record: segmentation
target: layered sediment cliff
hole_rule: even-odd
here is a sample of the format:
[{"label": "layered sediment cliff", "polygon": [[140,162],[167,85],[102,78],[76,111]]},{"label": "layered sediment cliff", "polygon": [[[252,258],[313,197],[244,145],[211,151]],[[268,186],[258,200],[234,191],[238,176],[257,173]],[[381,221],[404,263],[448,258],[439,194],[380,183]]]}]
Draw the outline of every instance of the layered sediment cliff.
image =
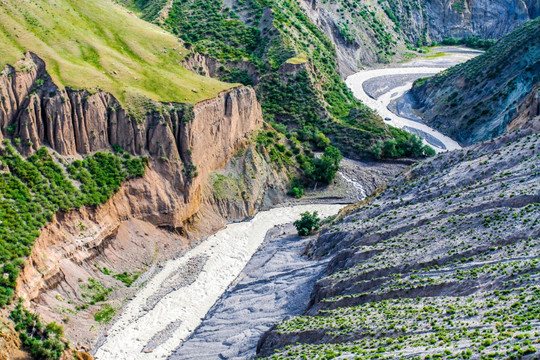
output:
[{"label": "layered sediment cliff", "polygon": [[[129,180],[105,205],[58,213],[52,222],[42,230],[18,280],[17,295],[47,321],[55,320],[66,327],[66,333],[73,341],[88,345],[94,340],[98,330],[93,316],[101,307],[89,305],[85,286],[91,277],[107,288],[114,289],[108,296],[116,310],[136,289],[129,289],[111,275],[117,273],[140,273],[152,268],[156,260],[168,258],[179,253],[192,242],[218,229],[228,221],[241,219],[251,214],[265,199],[269,185],[286,187],[287,177],[273,168],[265,161],[265,154],[259,154],[250,145],[250,135],[262,126],[262,113],[252,88],[238,87],[220,93],[217,97],[194,104],[163,104],[140,98],[125,110],[111,94],[99,91],[60,89],[49,78],[44,61],[29,52],[16,66],[7,68],[0,74],[0,127],[2,139],[10,139],[22,154],[29,155],[44,145],[51,148],[60,163],[98,151],[106,151],[117,145],[131,154],[150,158],[146,174],[141,178]],[[235,156],[234,160],[252,168],[254,172],[244,179],[248,193],[239,200],[229,201],[215,199],[209,180],[211,173],[224,167]],[[108,271],[97,271],[106,267]]]}]

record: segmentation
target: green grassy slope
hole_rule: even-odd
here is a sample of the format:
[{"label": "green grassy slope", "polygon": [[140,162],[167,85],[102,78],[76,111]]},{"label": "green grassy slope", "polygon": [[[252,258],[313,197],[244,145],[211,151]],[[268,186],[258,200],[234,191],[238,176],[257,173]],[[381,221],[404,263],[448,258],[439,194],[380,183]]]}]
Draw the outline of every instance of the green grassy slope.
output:
[{"label": "green grassy slope", "polygon": [[22,57],[25,51],[32,51],[45,60],[48,70],[57,85],[64,87],[92,89],[98,88],[111,93],[125,104],[132,95],[142,95],[157,101],[192,103],[215,96],[218,92],[233,86],[215,80],[199,76],[187,70],[178,64],[187,53],[175,37],[154,25],[144,22],[111,0],[78,1],[74,0],[3,0],[0,10],[0,65],[13,64]]}]

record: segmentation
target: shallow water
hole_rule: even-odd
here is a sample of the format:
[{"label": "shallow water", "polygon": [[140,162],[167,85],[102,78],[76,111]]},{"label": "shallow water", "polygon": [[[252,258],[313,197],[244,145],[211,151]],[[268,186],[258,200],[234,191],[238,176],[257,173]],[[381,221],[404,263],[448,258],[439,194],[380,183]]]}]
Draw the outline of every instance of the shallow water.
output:
[{"label": "shallow water", "polygon": [[[344,205],[301,205],[292,207],[277,208],[259,213],[250,220],[245,222],[232,224],[202,242],[183,256],[165,263],[162,270],[144,286],[126,306],[116,322],[111,327],[104,342],[94,354],[97,360],[120,359],[164,359],[171,355],[198,326],[207,313],[230,285],[237,278],[253,255],[264,241],[266,233],[276,225],[289,223],[299,218],[301,213],[308,211],[318,211],[321,217],[327,217],[336,214]],[[191,280],[186,282],[180,281],[187,276]]]},{"label": "shallow water", "polygon": [[[460,149],[461,147],[457,142],[423,123],[394,113],[388,108],[391,102],[403,96],[412,88],[413,80],[417,78],[432,76],[452,66],[470,59],[480,54],[480,51],[462,48],[442,48],[444,55],[434,58],[425,57],[411,61],[400,66],[378,69],[361,71],[348,77],[346,83],[353,93],[355,97],[374,110],[390,125],[408,130],[418,134],[438,152],[449,150]],[[369,89],[369,93],[374,94],[375,98],[370,96],[366,90],[366,85]]]}]

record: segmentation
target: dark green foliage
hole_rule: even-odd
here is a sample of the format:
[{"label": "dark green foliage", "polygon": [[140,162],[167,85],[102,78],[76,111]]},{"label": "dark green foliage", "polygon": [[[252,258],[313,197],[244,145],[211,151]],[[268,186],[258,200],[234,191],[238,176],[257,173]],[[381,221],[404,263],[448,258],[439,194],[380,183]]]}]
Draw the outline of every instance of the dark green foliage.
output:
[{"label": "dark green foliage", "polygon": [[431,147],[422,143],[422,139],[418,136],[396,128],[391,127],[390,130],[392,132],[394,139],[390,139],[385,141],[379,141],[370,148],[371,153],[377,158],[395,158],[410,157],[414,158],[435,156],[435,150]]},{"label": "dark green foliage", "polygon": [[496,43],[496,40],[490,39],[484,39],[474,36],[458,39],[452,37],[450,38],[443,39],[442,44],[445,45],[464,45],[471,48],[484,49],[488,49]]},{"label": "dark green foliage", "polygon": [[0,160],[3,170],[0,177],[0,265],[0,307],[6,306],[11,300],[22,259],[30,254],[34,241],[39,235],[39,230],[51,220],[57,211],[67,211],[89,205],[97,205],[106,201],[120,186],[121,182],[133,177],[142,176],[145,170],[146,159],[133,158],[129,155],[117,149],[122,157],[111,154],[98,153],[82,160],[78,160],[68,167],[70,175],[81,182],[81,188],[77,189],[66,175],[61,166],[56,163],[45,147],[41,148],[33,155],[24,160],[12,146],[8,145],[0,150]]},{"label": "dark green foliage", "polygon": [[199,52],[210,55],[221,60],[238,60],[251,55],[257,47],[260,41],[259,30],[255,27],[245,25],[234,12],[226,8],[220,0],[196,0],[192,1],[174,1],[165,23],[167,28],[186,42],[194,45],[194,49]]},{"label": "dark green foliage", "polygon": [[220,70],[220,75],[219,77],[221,81],[232,83],[240,83],[247,86],[253,86],[253,80],[250,76],[247,71],[235,68],[228,69],[223,66]]},{"label": "dark green foliage", "polygon": [[102,283],[90,277],[87,284],[80,285],[83,291],[82,296],[83,299],[87,300],[89,305],[94,305],[100,302],[107,300],[108,296],[113,290],[110,288],[105,288]]},{"label": "dark green foliage", "polygon": [[288,195],[293,197],[300,198],[304,195],[304,185],[300,179],[295,178],[291,183],[291,188],[288,192]]},{"label": "dark green foliage", "polygon": [[317,211],[312,212],[314,213],[306,212],[301,214],[301,218],[293,223],[297,230],[300,236],[306,236],[310,234],[314,231],[317,231],[320,227],[320,220]]},{"label": "dark green foliage", "polygon": [[133,158],[129,157],[122,159],[112,154],[99,152],[94,155],[81,160],[74,161],[68,168],[68,172],[72,178],[81,182],[81,190],[83,197],[84,205],[99,205],[105,202],[118,190],[123,181],[135,177],[144,175],[145,159]]},{"label": "dark green foliage", "polygon": [[34,359],[42,359],[44,360],[59,359],[66,348],[66,344],[60,339],[63,335],[63,327],[54,322],[46,325],[42,324],[38,315],[34,314],[23,308],[22,304],[18,304],[16,308],[10,313],[10,318],[15,324],[15,328],[19,335],[21,340]]},{"label": "dark green foliage", "polygon": [[322,182],[328,184],[332,183],[339,169],[339,163],[341,162],[342,158],[341,152],[333,146],[328,146],[325,150],[323,155],[319,158],[313,159],[310,167],[306,171],[307,176],[313,180],[317,182]]},{"label": "dark green foliage", "polygon": [[317,95],[312,87],[306,70],[302,70],[296,75],[288,75],[285,81],[276,73],[270,73],[262,78],[259,87],[263,112],[266,120],[270,122],[275,121],[289,125],[293,125],[298,126],[302,129],[309,125],[321,125],[324,121],[321,117],[322,110],[317,100]]},{"label": "dark green foliage", "polygon": [[167,4],[168,0],[114,0],[121,4],[142,12],[142,18],[148,21],[156,21],[158,18],[162,10]]}]

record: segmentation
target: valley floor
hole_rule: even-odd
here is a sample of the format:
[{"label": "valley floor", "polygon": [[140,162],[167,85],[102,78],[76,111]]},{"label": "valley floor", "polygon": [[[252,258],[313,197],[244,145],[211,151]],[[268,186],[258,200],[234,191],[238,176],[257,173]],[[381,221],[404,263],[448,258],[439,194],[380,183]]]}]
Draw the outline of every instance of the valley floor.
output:
[{"label": "valley floor", "polygon": [[[97,345],[95,356],[97,360],[110,359],[160,359],[168,356],[191,334],[222,294],[237,277],[264,240],[267,232],[276,225],[285,224],[299,217],[303,211],[318,211],[322,218],[336,214],[344,205],[299,205],[292,207],[283,207],[261,212],[245,222],[232,224],[200,243],[181,257],[165,263],[162,270],[143,287],[127,305],[120,316],[108,331],[103,341]],[[276,317],[272,322],[280,319]]]},{"label": "valley floor", "polygon": [[[457,142],[423,123],[419,117],[415,115],[411,108],[411,102],[406,93],[411,89],[414,80],[424,77],[431,76],[452,66],[470,59],[480,54],[480,51],[457,47],[433,48],[429,55],[420,57],[410,61],[389,67],[361,71],[348,77],[346,82],[355,96],[365,104],[379,113],[388,124],[415,133],[421,137],[438,152],[462,148]],[[400,103],[399,107],[395,106],[396,102]]]}]

